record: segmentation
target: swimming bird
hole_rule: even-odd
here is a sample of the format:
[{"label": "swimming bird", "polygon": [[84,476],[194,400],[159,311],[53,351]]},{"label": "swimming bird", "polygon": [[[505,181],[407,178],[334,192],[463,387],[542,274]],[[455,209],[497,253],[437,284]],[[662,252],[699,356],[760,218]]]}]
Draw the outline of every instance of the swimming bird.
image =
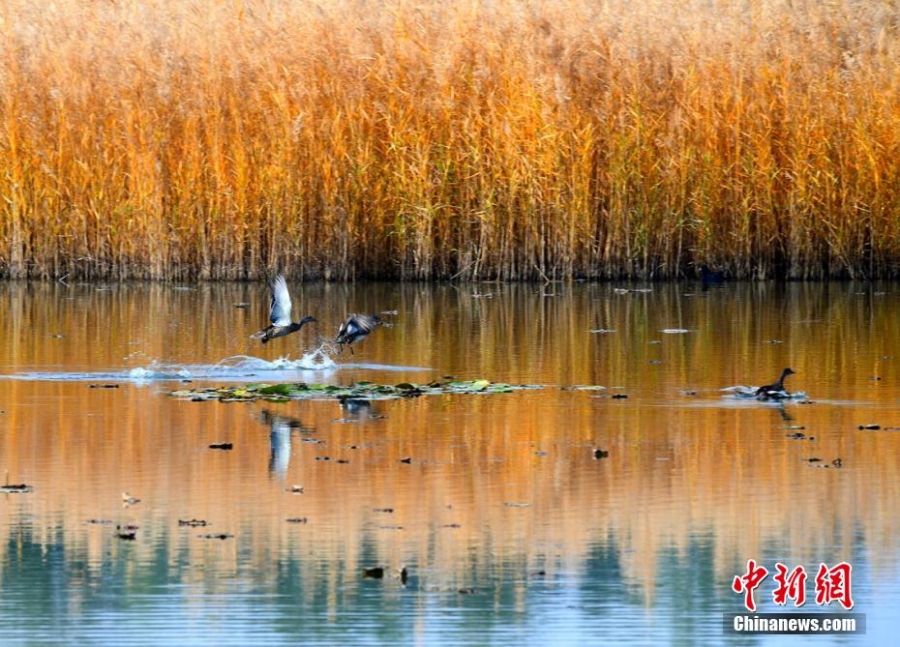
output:
[{"label": "swimming bird", "polygon": [[785,368],[776,383],[760,386],[755,393],[756,397],[760,399],[783,399],[791,396],[784,387],[784,380],[790,375],[796,374],[796,372],[790,368]]},{"label": "swimming bird", "polygon": [[300,330],[304,324],[317,321],[316,319],[310,316],[303,317],[300,322],[293,322],[291,318],[292,304],[291,299],[284,276],[279,273],[269,283],[271,293],[270,310],[271,325],[250,336],[251,338],[260,339],[263,344],[275,338],[288,335]]},{"label": "swimming bird", "polygon": [[379,325],[383,324],[383,320],[376,315],[372,314],[367,315],[363,314],[351,314],[341,325],[335,341],[340,346],[340,350],[343,351],[343,345],[346,344],[351,347],[351,353],[353,353],[352,344],[363,339],[371,333],[373,329]]},{"label": "swimming bird", "polygon": [[707,287],[710,285],[719,284],[723,283],[725,279],[724,272],[721,270],[712,271],[706,264],[700,265],[700,273],[703,286]]}]

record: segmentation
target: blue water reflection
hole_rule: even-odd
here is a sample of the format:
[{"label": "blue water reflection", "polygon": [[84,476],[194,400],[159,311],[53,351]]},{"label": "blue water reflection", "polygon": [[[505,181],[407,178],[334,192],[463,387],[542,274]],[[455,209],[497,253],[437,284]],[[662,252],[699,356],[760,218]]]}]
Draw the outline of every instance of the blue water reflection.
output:
[{"label": "blue water reflection", "polygon": [[[605,285],[559,286],[551,300],[529,286],[496,286],[496,297],[476,300],[457,286],[341,286],[339,301],[322,285],[302,294],[321,320],[341,320],[348,300],[398,309],[396,325],[368,338],[353,357],[315,368],[281,356],[302,356],[300,346],[239,348],[259,318],[233,312],[236,301],[264,310],[265,293],[244,285],[202,286],[190,300],[161,286],[129,286],[97,298],[89,285],[70,289],[98,322],[78,321],[58,286],[36,286],[32,296],[2,285],[12,312],[0,324],[0,479],[35,486],[31,492],[0,493],[0,644],[5,645],[502,645],[679,644],[794,645],[798,637],[724,635],[721,617],[744,609],[730,583],[750,557],[771,571],[756,595],[761,611],[781,611],[771,600],[773,565],[804,566],[810,578],[804,611],[815,612],[812,577],[819,563],[852,562],[855,611],[867,614],[867,636],[811,637],[814,645],[893,644],[892,622],[900,603],[900,498],[896,486],[900,429],[899,290],[891,285],[878,296],[845,285],[727,286],[698,295],[670,285],[620,293]],[[437,395],[378,401],[321,397],[310,401],[200,402],[167,396],[167,389],[266,381],[329,383],[427,381],[447,376],[541,385],[535,390],[499,395]],[[804,397],[776,403],[734,397],[729,387],[762,383],[789,364],[798,371],[790,386]],[[52,322],[62,338],[33,333],[40,322]],[[116,525],[136,524],[134,541],[117,537]],[[142,502],[123,508],[122,491],[134,493]],[[369,567],[384,567],[383,578],[363,577]],[[161,312],[147,317],[147,301]]]}]

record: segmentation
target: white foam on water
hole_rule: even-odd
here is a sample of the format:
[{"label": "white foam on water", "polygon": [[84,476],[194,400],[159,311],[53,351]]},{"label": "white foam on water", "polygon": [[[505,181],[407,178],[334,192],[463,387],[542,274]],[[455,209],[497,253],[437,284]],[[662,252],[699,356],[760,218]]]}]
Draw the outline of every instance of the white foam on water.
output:
[{"label": "white foam on water", "polygon": [[[720,389],[730,397],[738,399],[757,399],[757,391],[759,387],[751,386],[737,385]],[[790,393],[785,392],[785,397],[763,399],[763,401],[769,401],[774,402],[795,400],[804,401],[808,399],[804,390]]]},{"label": "white foam on water", "polygon": [[83,381],[130,382],[140,385],[154,382],[200,380],[225,381],[288,381],[295,380],[312,381],[321,380],[326,375],[339,369],[359,369],[389,371],[425,371],[431,368],[362,363],[339,364],[332,358],[333,350],[327,343],[317,348],[305,352],[298,358],[282,356],[272,360],[248,355],[235,355],[224,358],[213,364],[188,364],[168,363],[152,360],[146,365],[124,369],[120,371],[76,372],[29,371],[10,375],[0,375],[0,379],[12,379],[42,381]]}]

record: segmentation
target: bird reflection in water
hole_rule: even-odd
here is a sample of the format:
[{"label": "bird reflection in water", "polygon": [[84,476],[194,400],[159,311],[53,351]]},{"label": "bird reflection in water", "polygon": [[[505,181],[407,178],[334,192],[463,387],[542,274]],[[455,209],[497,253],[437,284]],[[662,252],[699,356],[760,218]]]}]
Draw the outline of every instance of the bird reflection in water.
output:
[{"label": "bird reflection in water", "polygon": [[312,433],[313,429],[304,425],[299,419],[276,414],[264,409],[260,417],[261,422],[268,425],[270,429],[270,447],[269,474],[283,481],[290,463],[292,444],[292,437],[295,432],[302,433]]},{"label": "bird reflection in water", "polygon": [[373,401],[362,398],[346,397],[340,397],[339,401],[343,417],[335,421],[338,422],[362,422],[375,419],[381,419],[386,416],[377,412],[373,405]]}]

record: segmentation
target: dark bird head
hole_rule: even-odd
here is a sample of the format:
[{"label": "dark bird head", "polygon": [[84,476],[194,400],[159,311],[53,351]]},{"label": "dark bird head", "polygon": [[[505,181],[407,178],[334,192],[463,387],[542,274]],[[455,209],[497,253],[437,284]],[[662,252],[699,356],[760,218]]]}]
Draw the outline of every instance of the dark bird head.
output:
[{"label": "dark bird head", "polygon": [[[298,331],[302,328],[304,324],[317,321],[316,319],[310,316],[306,316],[299,322],[293,322],[288,326],[286,328],[286,332],[281,333],[280,337],[281,336],[292,333]],[[267,340],[263,339],[264,343]]]}]

